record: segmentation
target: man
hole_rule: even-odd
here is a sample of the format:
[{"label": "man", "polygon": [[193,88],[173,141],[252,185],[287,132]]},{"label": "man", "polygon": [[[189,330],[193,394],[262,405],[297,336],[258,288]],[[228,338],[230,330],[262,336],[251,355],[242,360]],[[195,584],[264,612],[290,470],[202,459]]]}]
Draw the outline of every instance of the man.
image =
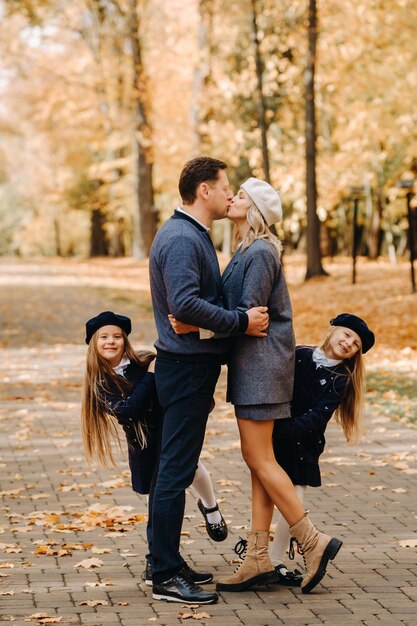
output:
[{"label": "man", "polygon": [[246,333],[255,336],[264,336],[268,323],[267,307],[258,307],[245,311],[227,311],[221,305],[221,279],[217,256],[209,235],[212,221],[225,217],[232,197],[224,162],[207,157],[200,157],[187,162],[180,176],[179,189],[183,204],[159,231],[155,238],[150,255],[150,276],[153,307],[158,334],[155,376],[159,399],[164,411],[164,421],[159,469],[154,493],[152,518],[153,598],[192,604],[209,604],[217,602],[218,594],[204,591],[199,585],[213,580],[212,574],[195,572],[186,564],[179,551],[180,537],[185,504],[185,490],[192,482],[203,443],[207,419],[211,406],[215,387],[228,345],[227,340],[215,338],[208,341],[200,341],[198,333],[177,336],[173,331],[167,316],[171,313],[178,319],[227,336]]}]

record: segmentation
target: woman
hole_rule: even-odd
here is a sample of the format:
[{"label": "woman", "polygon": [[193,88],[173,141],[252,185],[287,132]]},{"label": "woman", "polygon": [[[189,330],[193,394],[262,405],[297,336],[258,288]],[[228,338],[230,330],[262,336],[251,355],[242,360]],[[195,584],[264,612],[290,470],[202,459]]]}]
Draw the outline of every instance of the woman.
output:
[{"label": "woman", "polygon": [[[329,559],[333,559],[342,545],[341,541],[318,532],[310,521],[297,496],[292,482],[276,461],[272,444],[272,435],[275,420],[289,417],[293,382],[295,344],[292,326],[292,310],[280,260],[281,244],[267,227],[281,220],[282,210],[279,195],[268,183],[255,178],[248,178],[230,204],[228,216],[235,225],[240,246],[225,270],[223,276],[223,299],[227,308],[240,308],[244,311],[252,306],[263,305],[268,307],[270,322],[265,339],[240,336],[235,338],[228,366],[228,400],[234,404],[240,436],[243,457],[251,472],[252,498],[252,525],[248,537],[248,547],[245,559],[232,575],[219,581],[216,589],[226,591],[245,591],[255,584],[276,581],[278,577],[268,554],[269,530],[275,504],[289,525],[291,534],[295,536],[304,553],[307,569],[302,585],[303,592],[309,593],[323,577]],[[183,333],[196,329],[181,325],[172,320],[174,331]]]}]

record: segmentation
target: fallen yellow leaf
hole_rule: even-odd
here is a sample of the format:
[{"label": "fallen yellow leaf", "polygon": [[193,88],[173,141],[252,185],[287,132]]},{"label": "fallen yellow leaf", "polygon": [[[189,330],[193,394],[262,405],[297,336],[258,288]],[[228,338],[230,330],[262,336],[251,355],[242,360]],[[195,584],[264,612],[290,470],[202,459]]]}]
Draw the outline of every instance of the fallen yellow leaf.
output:
[{"label": "fallen yellow leaf", "polygon": [[414,548],[417,547],[417,537],[412,539],[402,540],[398,541],[398,544],[402,547],[410,547]]},{"label": "fallen yellow leaf", "polygon": [[102,564],[103,566],[103,561],[99,559],[95,558],[88,558],[90,559],[85,559],[74,565],[74,568],[78,568],[80,567],[88,569],[101,567]]},{"label": "fallen yellow leaf", "polygon": [[63,617],[49,616],[48,614],[44,613],[35,613],[26,618],[25,617],[25,621],[36,621],[43,624],[57,623],[61,622],[62,618]]},{"label": "fallen yellow leaf", "polygon": [[86,600],[88,601],[84,601],[80,602],[80,605],[86,605],[91,607],[100,606],[106,606],[109,604],[108,601],[104,600]]},{"label": "fallen yellow leaf", "polygon": [[110,549],[106,548],[100,549],[102,548],[92,547],[90,551],[94,554],[105,554],[110,553],[113,551]]}]

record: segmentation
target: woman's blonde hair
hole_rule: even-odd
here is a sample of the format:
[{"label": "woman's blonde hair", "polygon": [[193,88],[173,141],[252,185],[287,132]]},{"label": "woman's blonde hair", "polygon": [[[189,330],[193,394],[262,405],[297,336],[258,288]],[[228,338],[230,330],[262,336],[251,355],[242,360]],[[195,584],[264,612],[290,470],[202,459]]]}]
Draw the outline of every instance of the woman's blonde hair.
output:
[{"label": "woman's blonde hair", "polygon": [[[335,413],[335,418],[337,422],[341,424],[347,441],[354,442],[358,440],[361,434],[361,426],[363,417],[365,392],[365,370],[362,353],[360,348],[351,359],[342,360],[347,374],[339,374],[343,376],[346,375],[349,379],[340,404]],[[321,347],[324,352],[327,349],[332,336],[338,327],[336,326],[331,326],[328,332],[326,339]]]},{"label": "woman's blonde hair", "polygon": [[275,236],[274,236],[268,227],[261,213],[254,203],[252,203],[248,210],[246,219],[249,225],[249,229],[241,241],[236,227],[234,231],[233,244],[234,249],[236,249],[238,244],[242,241],[241,251],[243,251],[249,247],[255,240],[262,239],[272,244],[276,250],[279,258],[281,258],[282,252],[282,242]]},{"label": "woman's blonde hair", "polygon": [[[122,396],[128,396],[134,387],[121,376],[115,373],[113,369],[105,359],[98,353],[97,344],[99,334],[96,330],[88,346],[84,381],[81,413],[83,446],[87,462],[91,464],[96,457],[103,467],[116,466],[113,446],[114,442],[119,450],[121,449],[120,433],[117,421],[111,409],[107,404],[105,398],[107,393],[111,393],[116,388]],[[136,353],[131,345],[125,332],[121,329],[124,341],[124,354],[131,362],[135,362],[146,368],[155,356],[152,352],[144,351]],[[136,427],[138,441],[142,448],[146,446],[146,432],[139,423]]]}]

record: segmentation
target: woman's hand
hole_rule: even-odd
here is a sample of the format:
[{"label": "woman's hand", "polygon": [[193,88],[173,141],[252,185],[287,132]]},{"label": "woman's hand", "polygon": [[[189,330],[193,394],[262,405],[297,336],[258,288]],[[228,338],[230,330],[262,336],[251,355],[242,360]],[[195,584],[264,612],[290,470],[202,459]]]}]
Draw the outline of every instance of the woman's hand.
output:
[{"label": "woman's hand", "polygon": [[175,333],[181,335],[199,331],[198,327],[178,321],[173,315],[169,314],[168,318],[173,329]]},{"label": "woman's hand", "polygon": [[154,373],[155,371],[155,365],[156,359],[153,359],[149,364],[147,372],[150,373]]}]

